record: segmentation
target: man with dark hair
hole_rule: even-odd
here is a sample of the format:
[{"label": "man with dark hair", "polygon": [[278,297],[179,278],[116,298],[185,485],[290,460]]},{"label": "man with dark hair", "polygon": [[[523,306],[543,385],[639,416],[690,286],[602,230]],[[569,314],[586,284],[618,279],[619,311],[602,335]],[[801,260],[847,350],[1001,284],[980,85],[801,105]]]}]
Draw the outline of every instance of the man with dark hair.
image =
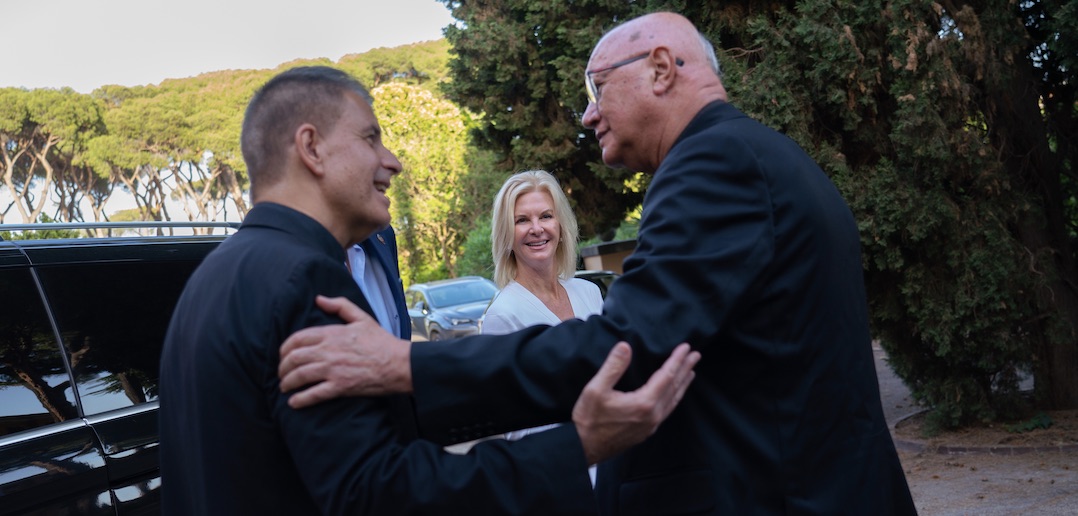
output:
[{"label": "man with dark hair", "polygon": [[160,445],[163,513],[180,515],[237,514],[589,514],[596,509],[587,472],[588,458],[608,455],[649,435],[674,407],[690,381],[698,355],[682,347],[647,386],[628,394],[611,389],[629,361],[629,347],[620,345],[579,399],[573,424],[530,440],[483,443],[467,456],[450,455],[438,445],[418,439],[409,396],[339,400],[301,411],[290,408],[277,378],[280,345],[289,334],[304,328],[342,321],[330,308],[346,301],[368,313],[374,313],[346,266],[346,250],[389,224],[387,189],[402,165],[384,145],[368,92],[347,74],[325,66],[292,69],[273,78],[255,94],[246,111],[241,142],[252,185],[253,206],[239,230],[210,254],[189,280],[168,328],[161,364],[160,397]]}]

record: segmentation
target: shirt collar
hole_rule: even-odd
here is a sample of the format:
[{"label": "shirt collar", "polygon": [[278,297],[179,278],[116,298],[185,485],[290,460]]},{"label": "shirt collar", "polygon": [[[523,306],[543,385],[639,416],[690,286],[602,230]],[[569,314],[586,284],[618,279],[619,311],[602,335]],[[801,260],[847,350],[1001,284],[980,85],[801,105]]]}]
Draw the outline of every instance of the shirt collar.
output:
[{"label": "shirt collar", "polygon": [[346,259],[346,253],[334,236],[319,222],[303,213],[283,205],[269,202],[262,202],[254,205],[244,218],[240,229],[248,227],[264,227],[284,232],[321,250],[343,263]]}]

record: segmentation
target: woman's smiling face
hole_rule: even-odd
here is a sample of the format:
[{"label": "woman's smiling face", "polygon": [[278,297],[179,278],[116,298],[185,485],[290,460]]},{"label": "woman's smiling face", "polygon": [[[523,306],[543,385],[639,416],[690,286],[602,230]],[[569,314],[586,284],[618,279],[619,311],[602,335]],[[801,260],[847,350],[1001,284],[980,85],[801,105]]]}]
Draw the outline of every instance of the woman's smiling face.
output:
[{"label": "woman's smiling face", "polygon": [[517,198],[514,213],[514,239],[513,250],[518,266],[526,266],[533,269],[542,270],[553,266],[562,228],[555,215],[553,199],[546,191],[536,190],[521,195]]}]

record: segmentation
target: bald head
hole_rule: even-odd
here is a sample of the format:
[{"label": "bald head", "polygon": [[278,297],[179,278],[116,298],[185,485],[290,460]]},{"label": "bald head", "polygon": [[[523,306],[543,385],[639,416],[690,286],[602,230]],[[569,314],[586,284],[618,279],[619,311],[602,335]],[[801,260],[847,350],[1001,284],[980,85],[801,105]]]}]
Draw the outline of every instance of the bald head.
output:
[{"label": "bald head", "polygon": [[611,30],[596,44],[587,65],[586,80],[591,100],[582,119],[583,125],[595,131],[603,152],[603,161],[612,166],[622,166],[641,171],[654,171],[688,123],[706,104],[727,99],[713,47],[688,19],[676,13],[658,12],[635,18]]},{"label": "bald head", "polygon": [[616,46],[633,54],[646,52],[657,46],[665,46],[687,63],[706,64],[714,73],[719,74],[719,68],[713,47],[688,19],[679,14],[668,12],[657,12],[633,19],[609,31],[600,39],[593,52],[592,57],[606,45]]}]

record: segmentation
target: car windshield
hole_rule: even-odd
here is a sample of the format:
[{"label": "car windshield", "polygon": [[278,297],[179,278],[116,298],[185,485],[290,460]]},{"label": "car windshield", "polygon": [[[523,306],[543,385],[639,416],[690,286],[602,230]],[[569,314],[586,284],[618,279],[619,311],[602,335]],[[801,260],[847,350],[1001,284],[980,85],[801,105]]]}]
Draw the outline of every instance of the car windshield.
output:
[{"label": "car windshield", "polygon": [[427,293],[431,304],[434,308],[441,308],[449,306],[488,301],[494,296],[497,290],[493,283],[485,281],[474,281],[470,282],[458,283],[431,288]]}]

